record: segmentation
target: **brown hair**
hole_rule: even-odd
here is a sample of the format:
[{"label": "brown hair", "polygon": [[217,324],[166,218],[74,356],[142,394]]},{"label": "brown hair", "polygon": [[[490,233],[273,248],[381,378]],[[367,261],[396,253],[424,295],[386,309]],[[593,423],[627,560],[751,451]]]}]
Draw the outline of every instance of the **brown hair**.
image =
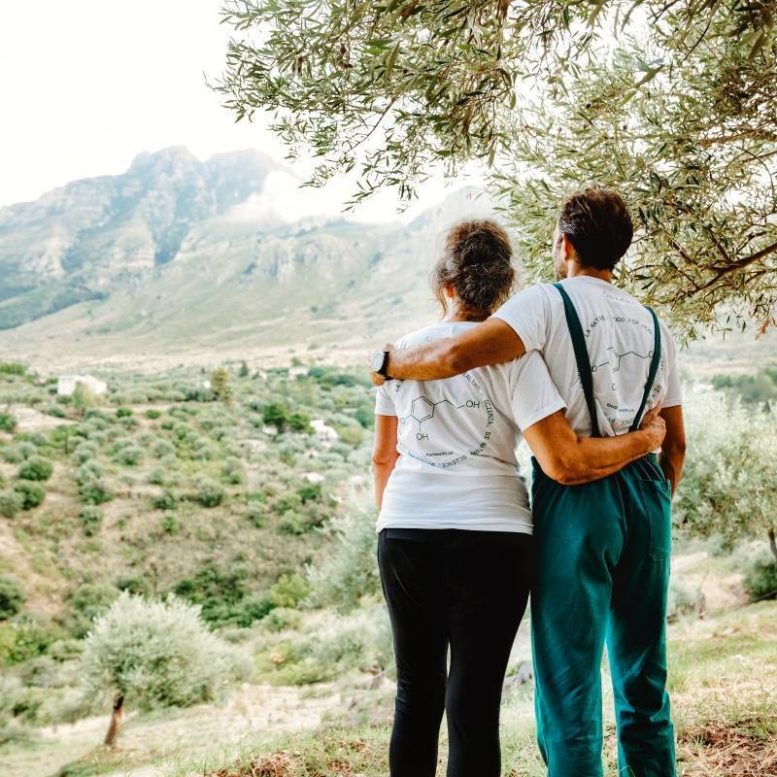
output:
[{"label": "brown hair", "polygon": [[590,187],[567,196],[562,203],[558,223],[560,233],[565,234],[575,248],[581,265],[602,270],[613,270],[630,245],[633,235],[633,224],[624,200],[617,192],[597,187]]},{"label": "brown hair", "polygon": [[484,320],[509,296],[515,280],[515,270],[511,263],[512,251],[509,237],[502,227],[490,220],[473,220],[458,223],[447,233],[443,254],[433,270],[431,281],[435,295],[445,314],[448,306],[444,291],[446,286],[453,287],[462,305],[464,314],[471,320]]}]

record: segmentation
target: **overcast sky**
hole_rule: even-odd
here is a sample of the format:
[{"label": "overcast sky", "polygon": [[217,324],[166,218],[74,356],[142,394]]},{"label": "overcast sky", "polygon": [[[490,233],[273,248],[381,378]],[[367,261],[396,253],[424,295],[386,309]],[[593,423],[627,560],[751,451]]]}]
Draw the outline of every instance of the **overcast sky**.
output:
[{"label": "overcast sky", "polygon": [[[234,124],[231,114],[220,106],[219,97],[205,87],[204,73],[215,78],[221,71],[229,28],[219,24],[220,0],[38,0],[34,4],[0,0],[0,98],[3,109],[0,125],[0,206],[36,198],[46,191],[75,179],[124,172],[138,152],[184,144],[202,160],[217,152],[254,147],[282,160],[284,148],[261,124]],[[305,194],[298,204],[293,192],[287,197],[290,208],[299,207],[301,215],[336,211],[352,191],[351,183],[339,180],[322,192]],[[395,219],[395,198],[383,195],[357,212],[359,220]],[[441,199],[445,192],[442,182],[437,179],[423,187],[421,201],[410,214]]]}]

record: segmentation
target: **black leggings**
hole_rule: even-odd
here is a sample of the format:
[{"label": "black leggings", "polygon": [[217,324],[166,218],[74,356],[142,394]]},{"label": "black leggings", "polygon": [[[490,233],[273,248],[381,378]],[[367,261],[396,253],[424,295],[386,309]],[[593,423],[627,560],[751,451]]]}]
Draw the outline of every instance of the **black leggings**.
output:
[{"label": "black leggings", "polygon": [[[388,530],[379,533],[378,558],[382,582],[392,625],[397,669],[397,691],[389,757],[391,777],[434,777],[437,764],[438,736],[444,710],[447,717],[449,741],[448,777],[498,777],[500,773],[499,714],[504,676],[515,636],[527,603],[532,552],[531,536],[515,533],[448,530]],[[450,646],[450,670],[446,672],[448,647]]]}]

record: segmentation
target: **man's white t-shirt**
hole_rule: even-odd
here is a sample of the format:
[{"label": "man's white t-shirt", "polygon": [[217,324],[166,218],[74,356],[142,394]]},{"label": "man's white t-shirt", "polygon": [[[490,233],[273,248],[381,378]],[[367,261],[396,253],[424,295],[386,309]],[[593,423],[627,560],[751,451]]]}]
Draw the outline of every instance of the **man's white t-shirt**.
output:
[{"label": "man's white t-shirt", "polygon": [[[643,396],[654,348],[654,324],[650,312],[629,294],[605,281],[586,276],[577,276],[561,281],[575,307],[585,336],[591,365],[599,428],[603,437],[626,433],[634,420]],[[542,354],[551,376],[567,406],[567,418],[578,435],[589,436],[593,427],[579,377],[561,295],[551,284],[537,284],[511,297],[494,315],[508,324],[519,336],[528,352],[537,351]],[[660,403],[665,408],[681,405],[682,399],[675,342],[667,327],[661,322],[661,360],[646,410]]]},{"label": "man's white t-shirt", "polygon": [[[398,416],[398,450],[400,456],[386,486],[377,529],[396,528],[462,529],[532,533],[532,525],[525,483],[519,471],[515,452],[522,430],[566,406],[553,383],[540,354],[533,353],[509,363],[476,369],[454,378],[435,381],[390,380],[378,389],[375,414]],[[478,324],[467,322],[447,322],[412,333],[397,342],[396,348],[409,348],[437,338],[454,336]]]}]

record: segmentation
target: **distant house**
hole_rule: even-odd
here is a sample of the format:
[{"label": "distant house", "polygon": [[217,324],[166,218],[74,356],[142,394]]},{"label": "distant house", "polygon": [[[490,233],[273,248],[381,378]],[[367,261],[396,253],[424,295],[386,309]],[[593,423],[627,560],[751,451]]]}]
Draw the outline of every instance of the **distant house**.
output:
[{"label": "distant house", "polygon": [[83,386],[93,394],[98,396],[106,393],[108,388],[107,383],[88,375],[63,375],[58,378],[57,393],[60,396],[72,396],[79,384]]},{"label": "distant house", "polygon": [[336,442],[339,440],[339,436],[336,430],[320,419],[316,419],[311,422],[316,438],[323,442]]}]

